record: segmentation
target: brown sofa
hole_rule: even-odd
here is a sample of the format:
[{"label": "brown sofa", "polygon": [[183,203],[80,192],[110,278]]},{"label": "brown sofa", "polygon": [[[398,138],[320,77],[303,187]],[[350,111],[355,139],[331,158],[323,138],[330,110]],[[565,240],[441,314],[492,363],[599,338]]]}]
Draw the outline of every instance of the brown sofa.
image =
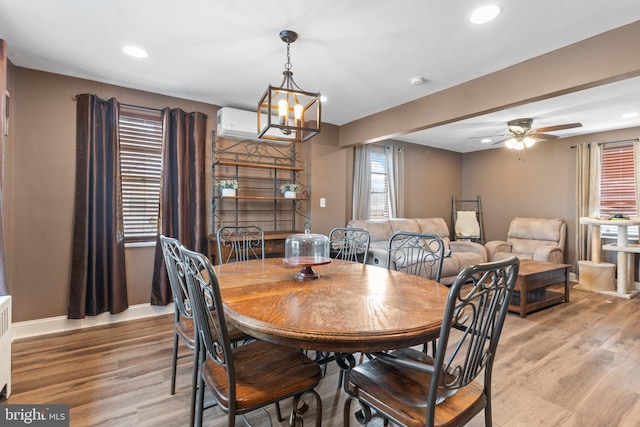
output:
[{"label": "brown sofa", "polygon": [[502,260],[512,255],[522,259],[563,263],[566,238],[566,223],[563,219],[551,218],[528,218],[516,217],[511,221],[507,236],[506,241],[499,240],[487,242],[485,246],[490,261]]},{"label": "brown sofa", "polygon": [[379,220],[352,220],[348,222],[347,226],[367,229],[370,234],[370,247],[367,263],[386,268],[388,241],[394,232],[402,231],[437,235],[442,239],[445,246],[446,254],[443,263],[440,283],[451,284],[462,269],[471,265],[487,262],[487,256],[486,249],[481,244],[465,241],[450,241],[448,227],[443,218],[405,218],[401,219]]}]

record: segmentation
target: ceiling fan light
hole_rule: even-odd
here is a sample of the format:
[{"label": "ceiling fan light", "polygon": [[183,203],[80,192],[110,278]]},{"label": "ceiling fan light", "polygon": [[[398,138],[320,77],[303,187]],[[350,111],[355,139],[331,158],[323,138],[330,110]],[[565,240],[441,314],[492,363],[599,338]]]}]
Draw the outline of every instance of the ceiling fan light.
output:
[{"label": "ceiling fan light", "polygon": [[528,137],[525,137],[523,140],[524,146],[528,148],[532,146],[536,143],[536,140],[532,138]]},{"label": "ceiling fan light", "polygon": [[505,143],[505,145],[507,148],[514,149],[516,144],[516,139],[514,138],[509,138]]}]

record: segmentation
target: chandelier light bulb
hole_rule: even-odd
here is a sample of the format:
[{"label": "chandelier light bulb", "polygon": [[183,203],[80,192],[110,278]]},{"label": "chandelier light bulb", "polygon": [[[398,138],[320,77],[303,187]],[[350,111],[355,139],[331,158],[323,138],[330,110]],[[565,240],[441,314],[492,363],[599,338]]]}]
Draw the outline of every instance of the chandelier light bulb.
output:
[{"label": "chandelier light bulb", "polygon": [[286,125],[287,121],[288,111],[288,103],[286,99],[282,99],[278,101],[278,109],[279,121],[281,125]]}]

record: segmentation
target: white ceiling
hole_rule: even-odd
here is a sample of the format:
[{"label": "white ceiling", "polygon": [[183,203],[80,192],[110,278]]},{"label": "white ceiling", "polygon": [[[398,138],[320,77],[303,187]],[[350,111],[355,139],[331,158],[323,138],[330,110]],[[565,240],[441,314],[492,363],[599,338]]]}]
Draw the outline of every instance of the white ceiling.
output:
[{"label": "white ceiling", "polygon": [[[203,0],[0,0],[0,38],[7,40],[9,59],[17,66],[50,72],[219,105],[255,110],[257,101],[269,84],[280,84],[286,58],[286,46],[277,36],[283,28],[299,32],[299,39],[290,47],[295,81],[307,91],[320,91],[329,98],[323,106],[323,122],[341,125],[496,71],[640,19],[640,0],[494,0],[503,10],[495,21],[480,26],[469,23],[469,16],[474,8],[492,0],[391,0],[288,0],[247,0],[239,1]],[[621,121],[620,115],[629,111],[640,111],[640,77],[427,130],[400,139],[463,153],[494,147],[471,137],[505,133],[507,120],[532,116],[534,128],[581,121],[584,127],[555,133],[564,136],[640,125],[640,118]],[[122,45],[134,44],[150,52],[147,59],[130,58],[121,52]],[[413,86],[408,82],[416,75],[428,79],[425,85]]]}]

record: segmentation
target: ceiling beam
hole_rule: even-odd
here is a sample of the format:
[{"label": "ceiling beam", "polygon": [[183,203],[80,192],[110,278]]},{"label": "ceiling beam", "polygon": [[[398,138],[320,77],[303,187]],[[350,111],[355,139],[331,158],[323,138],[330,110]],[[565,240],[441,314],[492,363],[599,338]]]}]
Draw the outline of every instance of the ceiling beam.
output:
[{"label": "ceiling beam", "polygon": [[401,135],[489,113],[634,77],[640,76],[640,59],[637,42],[640,38],[640,20],[636,22],[607,32],[456,86],[346,124],[339,128],[339,145],[343,147],[395,138]]}]

